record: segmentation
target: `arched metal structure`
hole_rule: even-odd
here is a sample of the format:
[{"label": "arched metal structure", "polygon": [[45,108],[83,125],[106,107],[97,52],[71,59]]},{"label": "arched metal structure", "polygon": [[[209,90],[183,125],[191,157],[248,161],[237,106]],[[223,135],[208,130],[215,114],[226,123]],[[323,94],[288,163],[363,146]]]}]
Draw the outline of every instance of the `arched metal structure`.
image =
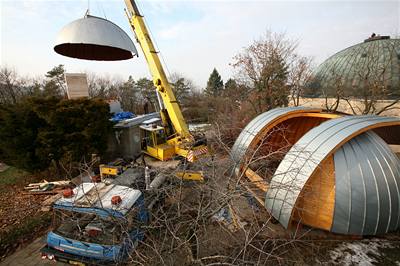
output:
[{"label": "arched metal structure", "polygon": [[[234,163],[234,169],[237,175],[244,174],[251,183],[252,187],[245,186],[256,198],[260,203],[264,205],[265,199],[265,194],[268,189],[269,185],[268,181],[272,176],[277,166],[277,162],[280,162],[287,151],[300,138],[311,129],[329,119],[340,117],[340,114],[325,113],[321,109],[301,107],[287,107],[285,108],[277,108],[261,114],[252,120],[242,131],[232,148],[231,157]],[[268,162],[262,166],[262,169],[253,163],[264,156],[269,157]],[[273,153],[273,157],[268,155]]]},{"label": "arched metal structure", "polygon": [[332,154],[345,143],[354,137],[362,133],[375,128],[380,128],[394,126],[400,126],[400,119],[388,117],[368,116],[348,116],[335,119],[329,120],[305,134],[290,150],[286,155],[278,167],[273,177],[266,195],[265,206],[271,213],[283,226],[287,228],[291,220],[296,203],[300,193],[305,186],[307,181],[325,158]]},{"label": "arched metal structure", "polygon": [[308,126],[304,126],[302,132],[298,132],[298,127],[295,128],[297,138],[301,137],[301,133],[304,134],[311,128],[329,119],[338,117],[340,116],[336,114],[322,113],[322,109],[302,107],[288,107],[284,108],[277,108],[261,114],[256,117],[244,128],[236,140],[231,151],[231,157],[235,165],[235,170],[239,171],[246,154],[250,148],[256,145],[275,127],[290,119],[301,118],[301,123],[304,124],[308,123]]},{"label": "arched metal structure", "polygon": [[57,37],[54,49],[57,53],[66,56],[80,59],[108,61],[129,59],[137,55],[137,51],[131,39],[122,29],[112,22],[102,18],[86,15],[85,17],[74,21],[62,28]]},{"label": "arched metal structure", "polygon": [[[238,137],[232,149],[232,157],[237,175],[243,173],[252,184],[265,193],[264,202],[266,209],[287,229],[294,220],[313,227],[344,234],[371,235],[380,234],[399,228],[400,212],[400,161],[387,144],[400,144],[400,135],[396,134],[400,129],[400,119],[396,118],[372,116],[346,116],[324,113],[320,110],[295,107],[275,109],[260,115],[250,122]],[[293,126],[286,135],[292,143],[286,154],[282,158],[270,180],[264,175],[259,175],[249,162],[249,156],[255,153],[256,145],[261,145],[267,136],[267,145],[274,145],[270,142],[278,139],[274,136],[274,128],[283,124]],[[306,120],[307,117],[314,117],[310,120]]]},{"label": "arched metal structure", "polygon": [[337,233],[363,235],[372,235],[381,234],[399,229],[400,201],[400,160],[390,149],[384,140],[375,133],[367,131],[346,143],[337,150],[334,155],[335,169],[335,206],[333,216],[333,220],[331,231]]}]

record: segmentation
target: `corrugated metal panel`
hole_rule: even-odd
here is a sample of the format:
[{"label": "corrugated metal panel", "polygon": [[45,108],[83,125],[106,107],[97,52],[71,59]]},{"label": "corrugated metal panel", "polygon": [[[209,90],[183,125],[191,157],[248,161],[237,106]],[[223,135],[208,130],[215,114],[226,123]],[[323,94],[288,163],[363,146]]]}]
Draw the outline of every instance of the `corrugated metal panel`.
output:
[{"label": "corrugated metal panel", "polygon": [[257,135],[262,131],[262,129],[277,119],[288,115],[293,113],[312,112],[321,112],[321,109],[310,108],[302,107],[288,107],[284,108],[277,108],[261,114],[252,120],[242,131],[236,140],[232,148],[231,153],[231,157],[233,161],[235,166],[235,170],[239,170],[240,164],[244,158],[243,158],[248,148]]},{"label": "corrugated metal panel", "polygon": [[136,117],[124,120],[121,121],[114,125],[114,128],[127,128],[141,125],[144,121],[155,118],[160,118],[160,113],[158,112],[152,112],[154,113],[145,114],[136,116]]},{"label": "corrugated metal panel", "polygon": [[335,208],[332,229],[334,233],[365,235],[372,235],[381,234],[398,229],[400,198],[399,192],[400,176],[400,160],[390,149],[383,139],[373,132],[365,132],[346,143],[334,153],[336,186]]},{"label": "corrugated metal panel", "polygon": [[122,60],[131,58],[137,54],[137,51],[131,39],[122,29],[112,22],[105,19],[88,15],[81,19],[76,20],[63,27],[57,37],[54,49],[57,53],[67,56],[75,58],[93,60]]},{"label": "corrugated metal panel", "polygon": [[327,121],[309,131],[294,145],[286,155],[278,167],[270,183],[270,188],[267,192],[265,206],[270,212],[283,226],[287,228],[289,224],[293,210],[300,192],[303,188],[309,178],[318,166],[327,156],[333,152],[352,136],[362,133],[372,127],[382,127],[394,124],[400,125],[400,119],[388,117],[368,116],[351,116],[349,117],[343,117]]},{"label": "corrugated metal panel", "polygon": [[[70,198],[61,198],[56,201],[55,204],[63,206],[86,207],[100,208],[104,209],[115,210],[119,212],[124,215],[129,211],[137,200],[142,194],[139,190],[130,188],[130,187],[111,184],[107,185],[103,183],[83,183],[73,189],[74,193],[74,196]],[[111,199],[115,195],[121,196],[122,202],[117,206],[112,205],[111,200]]]}]

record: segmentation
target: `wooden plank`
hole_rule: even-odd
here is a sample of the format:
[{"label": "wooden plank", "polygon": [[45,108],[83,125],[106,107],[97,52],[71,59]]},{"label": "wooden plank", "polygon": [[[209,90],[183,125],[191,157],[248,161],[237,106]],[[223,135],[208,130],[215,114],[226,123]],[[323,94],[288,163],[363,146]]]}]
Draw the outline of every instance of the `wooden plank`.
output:
[{"label": "wooden plank", "polygon": [[293,215],[293,219],[299,221],[304,224],[310,226],[330,231],[333,219],[335,200],[335,180],[333,156],[331,156],[322,162],[320,166],[310,178],[301,193],[295,207],[295,214]]},{"label": "wooden plank", "polygon": [[256,186],[264,192],[266,192],[267,191],[269,186],[268,185],[266,181],[255,172],[249,168],[247,168],[245,172],[246,177]]},{"label": "wooden plank", "polygon": [[248,184],[243,184],[242,182],[242,184],[246,189],[257,201],[262,207],[265,207],[265,201],[264,197],[260,197],[256,191],[248,186]]}]

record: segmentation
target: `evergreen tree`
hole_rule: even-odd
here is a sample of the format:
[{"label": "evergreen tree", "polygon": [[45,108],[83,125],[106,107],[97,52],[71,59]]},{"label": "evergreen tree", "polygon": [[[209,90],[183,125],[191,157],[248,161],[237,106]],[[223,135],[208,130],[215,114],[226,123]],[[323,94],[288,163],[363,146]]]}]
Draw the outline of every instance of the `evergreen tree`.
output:
[{"label": "evergreen tree", "polygon": [[47,72],[45,76],[47,79],[44,85],[44,94],[45,96],[56,97],[64,97],[66,93],[65,74],[65,70],[64,66],[60,64],[60,65],[54,67],[49,71]]},{"label": "evergreen tree", "polygon": [[38,147],[37,138],[39,129],[47,123],[42,119],[40,119],[36,113],[32,109],[28,102],[21,102],[11,105],[0,105],[0,160],[10,165],[16,166],[19,168],[30,170],[47,168],[49,164],[48,158],[44,157],[39,157],[36,152]]},{"label": "evergreen tree", "polygon": [[154,85],[153,81],[150,80],[146,78],[141,78],[135,83],[136,88],[141,96],[141,98],[144,105],[147,102],[149,102],[150,107],[149,111],[155,111],[155,106],[158,106],[158,102],[156,93],[156,89]]},{"label": "evergreen tree", "polygon": [[205,88],[205,93],[210,96],[216,97],[217,96],[221,96],[223,91],[224,86],[223,81],[220,75],[216,69],[217,68],[214,68],[208,80],[206,90]]},{"label": "evergreen tree", "polygon": [[189,92],[190,91],[190,87],[185,83],[185,79],[183,78],[179,78],[176,82],[172,84],[172,88],[174,92],[175,96],[178,101],[178,102],[182,102],[182,101]]},{"label": "evergreen tree", "polygon": [[61,167],[60,162],[79,162],[84,158],[88,159],[92,153],[103,154],[107,146],[107,138],[112,129],[112,124],[109,120],[110,116],[108,104],[102,100],[93,99],[62,100],[55,97],[45,98],[27,98],[19,104],[4,106],[0,106],[0,159],[8,164],[29,170],[39,170],[46,169],[53,161],[60,173]]},{"label": "evergreen tree", "polygon": [[224,97],[228,97],[235,96],[237,93],[238,87],[238,83],[237,85],[236,81],[231,78],[229,78],[226,82],[224,86]]}]

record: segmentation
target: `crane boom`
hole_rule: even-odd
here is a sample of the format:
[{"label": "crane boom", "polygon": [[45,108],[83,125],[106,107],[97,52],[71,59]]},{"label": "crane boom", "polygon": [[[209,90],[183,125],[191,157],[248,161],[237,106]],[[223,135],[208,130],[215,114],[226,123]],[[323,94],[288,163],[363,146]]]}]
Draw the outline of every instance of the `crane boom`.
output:
[{"label": "crane boom", "polygon": [[[208,154],[207,141],[204,135],[198,134],[192,135],[183,117],[180,107],[161,63],[158,51],[156,49],[144,20],[134,0],[124,0],[126,5],[126,14],[137,41],[140,45],[150,70],[160,106],[161,125],[159,119],[143,121],[139,128],[140,137],[135,140],[139,140],[142,152],[162,161],[173,159],[179,156],[193,163],[202,156]],[[111,61],[128,59],[137,54],[137,50],[126,33],[113,23],[105,19],[94,17],[87,14],[84,18],[69,24],[62,30],[60,40],[54,48],[57,53],[74,58]],[[93,29],[95,34],[86,34]]]},{"label": "crane boom", "polygon": [[154,85],[162,98],[169,120],[161,112],[162,119],[165,127],[169,122],[171,122],[177,136],[183,139],[190,139],[191,135],[189,132],[188,127],[183,117],[181,110],[173,92],[170,84],[163,68],[158,54],[152,41],[148,30],[145,24],[143,16],[140,13],[134,0],[124,0],[127,7],[129,20],[131,26],[141,47],[153,78]]}]

